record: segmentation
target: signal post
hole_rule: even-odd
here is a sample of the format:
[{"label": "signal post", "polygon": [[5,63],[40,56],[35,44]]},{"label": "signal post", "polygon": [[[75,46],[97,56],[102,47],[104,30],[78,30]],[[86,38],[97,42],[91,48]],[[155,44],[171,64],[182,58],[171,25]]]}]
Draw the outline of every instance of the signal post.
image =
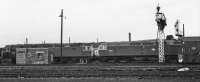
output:
[{"label": "signal post", "polygon": [[157,9],[156,16],[156,20],[155,20],[157,24],[158,28],[157,34],[158,48],[158,55],[159,61],[157,62],[161,63],[164,63],[165,61],[165,57],[164,42],[165,36],[164,29],[167,24],[166,23],[166,19],[164,13],[161,13],[160,11],[160,7],[158,4]]}]

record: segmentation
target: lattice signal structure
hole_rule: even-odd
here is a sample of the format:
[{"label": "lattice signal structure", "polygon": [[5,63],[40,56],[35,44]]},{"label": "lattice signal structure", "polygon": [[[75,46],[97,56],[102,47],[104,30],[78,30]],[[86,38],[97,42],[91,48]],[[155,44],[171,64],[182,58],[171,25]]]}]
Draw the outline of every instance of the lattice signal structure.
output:
[{"label": "lattice signal structure", "polygon": [[164,44],[165,33],[162,31],[158,31],[157,35],[158,45],[158,54],[159,58],[158,56],[159,60],[159,63],[164,63],[165,61],[165,57]]},{"label": "lattice signal structure", "polygon": [[166,19],[164,13],[162,13],[158,10],[160,10],[159,4],[157,7],[156,20],[158,28],[157,34],[158,48],[158,53],[159,63],[164,63],[165,61],[165,57],[164,42],[165,36],[164,29],[167,24],[166,23]]}]

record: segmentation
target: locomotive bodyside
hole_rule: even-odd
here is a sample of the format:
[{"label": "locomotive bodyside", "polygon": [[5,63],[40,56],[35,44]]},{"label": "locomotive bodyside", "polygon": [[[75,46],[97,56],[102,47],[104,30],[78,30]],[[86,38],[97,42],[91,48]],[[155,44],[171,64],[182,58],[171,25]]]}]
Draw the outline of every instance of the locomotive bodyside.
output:
[{"label": "locomotive bodyside", "polygon": [[[61,57],[60,52],[60,47],[58,46],[49,47],[45,47],[42,46],[43,44],[36,46],[40,46],[40,47],[36,47],[33,44],[29,45],[13,45],[6,47],[2,49],[1,59],[1,63],[2,62],[6,63],[8,61],[12,61],[6,59],[13,58],[14,58],[16,52],[15,51],[16,48],[28,48],[27,46],[31,48],[38,48],[44,47],[43,48],[48,48],[48,54],[53,56],[53,63],[84,63],[97,61],[104,62],[135,62],[139,61],[152,62],[158,62],[158,46],[156,40],[145,40],[147,41],[143,41],[123,42],[114,42],[94,43],[84,43],[73,45],[72,43],[71,45],[67,47],[63,47],[63,53]],[[165,40],[165,58],[166,62],[177,62],[179,59],[179,55],[182,55],[182,62],[185,63],[200,63],[200,39],[196,40],[189,40],[191,39],[185,40],[183,39],[184,44],[179,40]],[[12,62],[15,61],[13,59]],[[30,47],[32,46],[34,46],[34,47]],[[9,56],[12,55],[12,57]]]},{"label": "locomotive bodyside", "polygon": [[[141,42],[143,43],[138,43],[134,45],[135,44],[129,45],[114,46],[112,45],[113,46],[108,46],[107,50],[105,51],[101,51],[102,54],[99,54],[103,57],[101,58],[105,60],[107,59],[107,61],[116,61],[121,62],[119,61],[126,62],[137,62],[137,61],[156,62],[158,61],[158,44],[157,46],[156,42]],[[165,46],[165,52],[166,62],[177,62],[179,50],[180,50],[181,46],[176,44],[176,45],[169,44],[171,45],[169,45],[166,41]]]}]

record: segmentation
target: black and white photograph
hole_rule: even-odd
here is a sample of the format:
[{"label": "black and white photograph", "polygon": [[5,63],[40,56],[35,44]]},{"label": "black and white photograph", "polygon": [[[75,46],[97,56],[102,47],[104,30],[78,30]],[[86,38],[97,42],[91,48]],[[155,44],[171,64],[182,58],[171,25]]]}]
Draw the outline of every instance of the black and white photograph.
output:
[{"label": "black and white photograph", "polygon": [[200,82],[200,0],[0,0],[0,82]]}]

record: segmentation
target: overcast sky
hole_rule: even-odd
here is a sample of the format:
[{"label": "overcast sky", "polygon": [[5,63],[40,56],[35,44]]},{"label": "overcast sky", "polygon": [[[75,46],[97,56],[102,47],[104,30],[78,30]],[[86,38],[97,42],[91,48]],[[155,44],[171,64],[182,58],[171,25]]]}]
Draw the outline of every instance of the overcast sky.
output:
[{"label": "overcast sky", "polygon": [[181,23],[185,23],[186,36],[200,36],[200,0],[0,0],[0,46],[3,46],[7,44],[23,44],[25,41],[25,37],[29,37],[29,43],[41,43],[44,39],[48,43],[55,43],[60,42],[60,19],[59,17],[61,9],[64,9],[64,15],[66,16],[66,20],[64,22],[64,42],[68,42],[68,37],[71,36],[71,42],[94,42],[99,37],[99,41],[128,41],[128,32],[132,32],[132,40],[154,39],[156,38],[157,26],[155,20],[156,5],[160,2],[161,10],[165,14],[167,19],[167,26],[165,30],[166,35],[175,33],[174,28],[174,24],[176,19],[180,19]]}]

